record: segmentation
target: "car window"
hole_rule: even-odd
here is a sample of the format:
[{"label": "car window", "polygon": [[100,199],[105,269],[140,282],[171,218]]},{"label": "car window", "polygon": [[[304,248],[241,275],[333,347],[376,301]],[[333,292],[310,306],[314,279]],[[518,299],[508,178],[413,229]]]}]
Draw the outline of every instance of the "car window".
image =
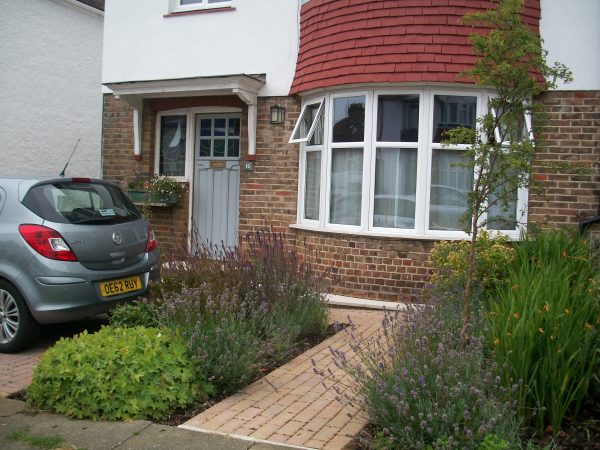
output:
[{"label": "car window", "polygon": [[34,186],[25,196],[23,204],[32,211],[46,220],[62,223],[86,224],[119,223],[133,221],[138,219],[142,216],[121,189],[114,185],[97,182],[55,181]]}]

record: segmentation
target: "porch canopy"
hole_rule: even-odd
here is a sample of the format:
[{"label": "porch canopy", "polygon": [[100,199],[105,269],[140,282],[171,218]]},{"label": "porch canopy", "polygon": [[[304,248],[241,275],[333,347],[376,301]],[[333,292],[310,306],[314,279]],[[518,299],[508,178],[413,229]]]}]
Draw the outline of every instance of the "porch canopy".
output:
[{"label": "porch canopy", "polygon": [[115,97],[124,101],[133,108],[134,155],[138,158],[141,154],[141,145],[142,107],[144,99],[153,98],[236,95],[248,106],[248,154],[250,160],[255,157],[256,147],[257,93],[266,82],[266,74],[260,74],[250,75],[244,74],[156,80],[103,83],[107,88],[111,90]]}]

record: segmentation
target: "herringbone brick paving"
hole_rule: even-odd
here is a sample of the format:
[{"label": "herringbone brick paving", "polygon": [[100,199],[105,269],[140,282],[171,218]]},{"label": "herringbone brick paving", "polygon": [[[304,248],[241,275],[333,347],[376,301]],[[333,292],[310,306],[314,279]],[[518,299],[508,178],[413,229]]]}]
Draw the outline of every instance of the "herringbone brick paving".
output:
[{"label": "herringbone brick paving", "polygon": [[[223,433],[279,443],[311,448],[331,450],[344,448],[366,423],[365,417],[356,407],[344,404],[335,399],[336,394],[322,385],[322,378],[313,372],[313,361],[321,371],[330,369],[339,375],[343,375],[333,363],[329,347],[351,354],[346,332],[335,335],[254,383],[185,423],[184,428]],[[384,312],[352,309],[331,309],[331,318],[341,323],[348,321],[348,315],[356,326],[356,333],[366,337],[376,334]]]}]

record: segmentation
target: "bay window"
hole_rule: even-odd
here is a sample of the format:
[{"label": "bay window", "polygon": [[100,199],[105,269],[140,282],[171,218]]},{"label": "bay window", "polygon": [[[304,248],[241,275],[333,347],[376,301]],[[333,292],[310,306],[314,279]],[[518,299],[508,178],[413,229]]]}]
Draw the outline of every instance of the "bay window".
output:
[{"label": "bay window", "polygon": [[[466,226],[463,219],[468,207],[468,197],[473,185],[473,171],[460,165],[464,161],[467,144],[442,145],[445,131],[459,127],[476,128],[478,117],[486,112],[490,93],[482,90],[461,91],[449,89],[439,90],[426,88],[397,91],[385,90],[333,93],[306,101],[290,140],[301,144],[298,217],[296,227],[344,233],[427,238],[464,238]],[[495,203],[490,208],[487,227],[517,237],[519,232],[517,217],[523,218],[527,191],[523,189],[506,204]]]}]

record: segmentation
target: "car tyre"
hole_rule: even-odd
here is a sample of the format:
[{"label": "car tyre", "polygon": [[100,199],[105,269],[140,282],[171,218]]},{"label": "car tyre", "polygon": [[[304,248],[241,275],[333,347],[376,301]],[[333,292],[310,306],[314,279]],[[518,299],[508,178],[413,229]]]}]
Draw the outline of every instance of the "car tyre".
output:
[{"label": "car tyre", "polygon": [[29,346],[32,342],[39,334],[40,330],[40,326],[32,316],[20,292],[11,284],[0,279],[0,353],[12,353],[17,352]]}]

